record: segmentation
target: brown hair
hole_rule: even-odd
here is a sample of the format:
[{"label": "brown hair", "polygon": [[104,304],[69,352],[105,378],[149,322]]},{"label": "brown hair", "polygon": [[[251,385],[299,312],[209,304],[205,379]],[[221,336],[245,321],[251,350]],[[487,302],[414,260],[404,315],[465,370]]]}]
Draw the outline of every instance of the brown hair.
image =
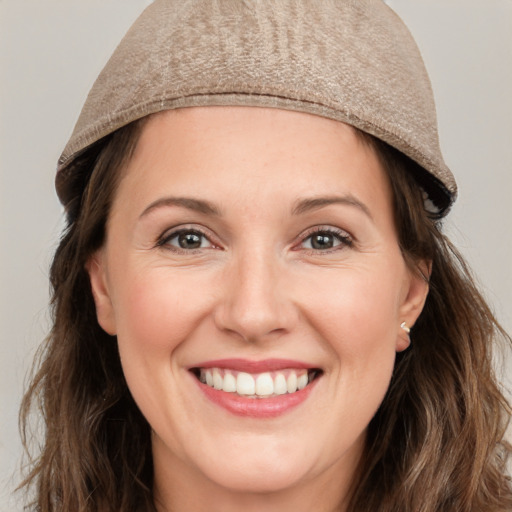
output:
[{"label": "brown hair", "polygon": [[[367,447],[355,485],[349,510],[389,512],[506,512],[512,508],[512,492],[505,465],[511,447],[502,439],[511,411],[496,382],[491,364],[493,341],[500,337],[510,343],[476,288],[464,261],[441,232],[439,222],[424,211],[422,193],[413,177],[416,165],[398,152],[370,136],[361,136],[376,150],[390,178],[394,195],[396,225],[403,255],[412,269],[420,259],[433,261],[429,297],[412,334],[412,347],[397,356],[394,374],[385,400],[369,425]],[[152,494],[152,464],[150,428],[130,395],[121,369],[116,340],[99,328],[85,264],[91,254],[103,244],[107,219],[122,167],[133,152],[144,121],[137,121],[105,138],[81,155],[73,165],[73,179],[68,181],[67,228],[58,247],[51,269],[53,328],[39,354],[36,371],[22,403],[20,421],[23,441],[28,451],[30,412],[36,404],[45,427],[45,440],[22,487],[36,490],[32,507],[40,512],[155,511]]]},{"label": "brown hair", "polygon": [[512,341],[500,326],[476,286],[470,271],[462,256],[443,234],[440,221],[423,209],[423,194],[414,178],[420,170],[414,162],[379,140],[364,134],[363,138],[374,148],[390,178],[393,193],[395,220],[401,251],[408,265],[415,270],[420,260],[433,262],[427,301],[412,333],[412,348],[398,354],[390,387],[384,401],[369,426],[367,452],[349,510],[356,512],[368,510],[426,512],[503,512],[512,510],[512,487],[507,472],[507,461],[512,447],[503,439],[510,419],[511,408],[500,389],[493,368],[493,351],[500,341],[509,349]]}]

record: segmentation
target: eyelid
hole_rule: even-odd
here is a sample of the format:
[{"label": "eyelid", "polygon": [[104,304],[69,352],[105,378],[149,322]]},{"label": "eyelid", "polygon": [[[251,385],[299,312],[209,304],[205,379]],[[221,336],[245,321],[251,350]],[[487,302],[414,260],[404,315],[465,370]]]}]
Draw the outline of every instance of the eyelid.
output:
[{"label": "eyelid", "polygon": [[[353,246],[354,242],[354,238],[350,233],[343,229],[328,225],[319,225],[309,228],[300,234],[297,242],[293,244],[293,250],[303,250],[309,253],[317,255],[326,254],[342,250]],[[337,237],[340,242],[339,245],[331,248],[322,250],[314,249],[305,249],[300,247],[306,240],[316,233],[327,233]]]},{"label": "eyelid", "polygon": [[[203,226],[196,224],[184,224],[168,228],[162,232],[155,242],[155,247],[158,247],[175,252],[180,252],[189,254],[207,249],[222,249],[221,244],[216,241],[218,238],[210,230]],[[171,239],[182,233],[186,233],[187,232],[194,232],[204,237],[212,245],[209,247],[204,247],[193,249],[183,249],[179,247],[173,246],[168,243]]]},{"label": "eyelid", "polygon": [[[218,241],[218,237],[207,228],[201,225],[195,224],[184,224],[168,228],[163,231],[157,239],[155,243],[155,247],[165,249],[174,252],[190,254],[208,249],[219,249],[223,250],[222,244]],[[296,251],[301,250],[317,255],[339,251],[352,246],[354,242],[354,238],[350,233],[343,229],[329,225],[318,225],[309,228],[301,233],[293,244],[291,249]],[[169,240],[185,232],[194,232],[206,238],[211,245],[208,247],[202,247],[194,249],[184,249],[168,244]],[[307,249],[300,247],[307,239],[317,233],[327,233],[333,235],[340,241],[339,245],[324,250],[316,249]]]}]

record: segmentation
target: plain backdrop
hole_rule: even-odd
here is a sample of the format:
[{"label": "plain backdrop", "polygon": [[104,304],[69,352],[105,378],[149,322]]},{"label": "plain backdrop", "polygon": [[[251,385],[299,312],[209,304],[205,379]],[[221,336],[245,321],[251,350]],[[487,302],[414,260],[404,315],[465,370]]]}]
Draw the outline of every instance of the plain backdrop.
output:
[{"label": "plain backdrop", "polygon": [[[21,448],[17,431],[17,412],[25,378],[36,347],[48,330],[48,267],[62,227],[62,213],[53,188],[55,164],[77,117],[85,97],[97,74],[128,27],[150,0],[0,0],[0,512],[22,510],[19,500],[10,495],[16,484]],[[441,142],[446,161],[456,175],[461,195],[446,224],[446,229],[473,267],[485,293],[503,324],[511,332],[512,325],[512,0],[388,0],[388,4],[402,16],[416,38],[431,76],[437,102]],[[504,372],[512,373],[510,361]]]}]

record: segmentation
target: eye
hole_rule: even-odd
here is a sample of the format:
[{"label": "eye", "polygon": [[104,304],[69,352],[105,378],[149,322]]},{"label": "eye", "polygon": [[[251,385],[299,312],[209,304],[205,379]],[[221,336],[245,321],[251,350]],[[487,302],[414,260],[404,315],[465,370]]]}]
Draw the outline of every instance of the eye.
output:
[{"label": "eye", "polygon": [[321,229],[316,229],[305,237],[300,245],[302,248],[315,251],[326,251],[340,249],[346,246],[351,246],[353,242],[349,234],[342,230],[330,228],[319,228]]},{"label": "eye", "polygon": [[170,247],[171,249],[175,249],[187,251],[210,247],[214,246],[206,236],[200,231],[192,229],[182,229],[166,234],[158,243],[159,246]]}]

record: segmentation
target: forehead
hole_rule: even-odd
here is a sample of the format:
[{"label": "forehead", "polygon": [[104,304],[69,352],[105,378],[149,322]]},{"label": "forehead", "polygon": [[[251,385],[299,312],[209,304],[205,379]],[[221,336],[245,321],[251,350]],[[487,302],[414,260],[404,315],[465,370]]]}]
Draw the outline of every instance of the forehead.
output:
[{"label": "forehead", "polygon": [[133,205],[154,200],[167,194],[199,197],[215,201],[249,201],[258,199],[277,200],[277,205],[305,196],[323,196],[327,194],[354,194],[377,210],[390,208],[390,189],[387,177],[374,150],[355,129],[345,124],[314,115],[278,109],[250,107],[196,107],[168,111],[154,115],[144,124],[134,155],[124,170],[115,203],[129,201]]}]

